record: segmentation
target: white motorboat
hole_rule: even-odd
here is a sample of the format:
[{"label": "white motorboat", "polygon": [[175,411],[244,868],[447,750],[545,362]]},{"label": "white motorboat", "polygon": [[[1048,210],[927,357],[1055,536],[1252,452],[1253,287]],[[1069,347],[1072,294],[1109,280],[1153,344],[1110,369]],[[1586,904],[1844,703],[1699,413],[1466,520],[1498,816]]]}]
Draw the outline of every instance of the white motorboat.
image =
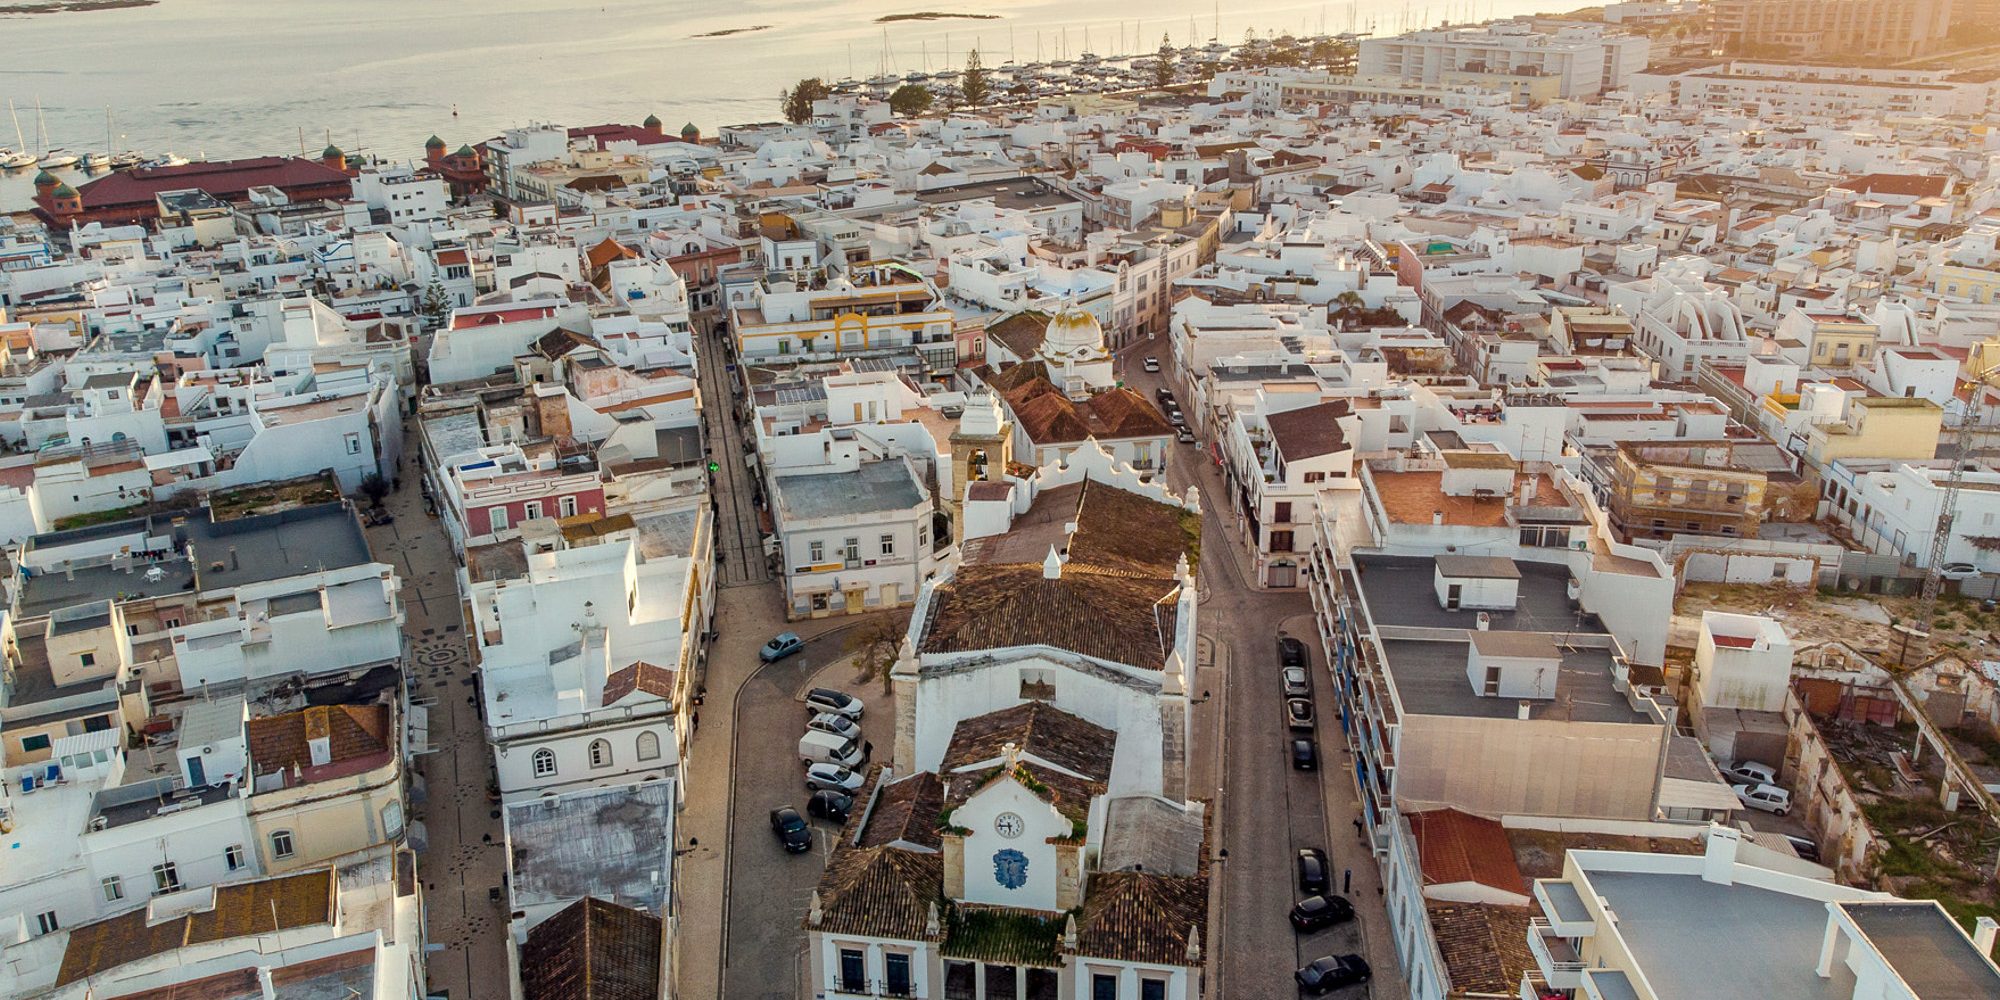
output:
[{"label": "white motorboat", "polygon": [[59,147],[47,151],[42,157],[40,162],[45,169],[53,170],[76,166],[80,161],[80,157]]},{"label": "white motorboat", "polygon": [[35,165],[39,159],[31,152],[17,152],[10,150],[0,151],[0,169],[22,169]]}]

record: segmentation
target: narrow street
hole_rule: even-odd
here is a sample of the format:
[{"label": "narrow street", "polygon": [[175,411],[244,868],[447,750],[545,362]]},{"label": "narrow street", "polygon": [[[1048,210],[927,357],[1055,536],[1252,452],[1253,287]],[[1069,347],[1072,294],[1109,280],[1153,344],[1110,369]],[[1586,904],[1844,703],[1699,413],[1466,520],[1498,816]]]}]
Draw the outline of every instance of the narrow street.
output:
[{"label": "narrow street", "polygon": [[[1330,679],[1312,627],[1310,600],[1304,591],[1260,591],[1250,584],[1248,549],[1229,506],[1224,479],[1203,443],[1171,446],[1167,482],[1179,494],[1198,486],[1203,509],[1200,626],[1204,651],[1192,694],[1197,700],[1192,787],[1218,805],[1221,840],[1210,918],[1219,946],[1206,993],[1213,998],[1296,996],[1293,970],[1323,955],[1354,952],[1365,955],[1376,973],[1372,984],[1331,993],[1335,997],[1400,997],[1405,993],[1389,943],[1374,861],[1351,833],[1356,808],[1336,726]],[[1286,633],[1300,638],[1310,650],[1321,767],[1311,773],[1293,770],[1279,682],[1277,639]],[[1298,899],[1294,858],[1306,847],[1327,851],[1337,890],[1352,871],[1350,898],[1359,914],[1357,921],[1309,935],[1296,935],[1288,921],[1289,906]],[[1161,339],[1139,342],[1120,352],[1121,378],[1152,400],[1167,374],[1144,372],[1141,361],[1151,355],[1171,370],[1171,345]]]},{"label": "narrow street", "polygon": [[431,751],[411,760],[413,792],[420,775],[424,797],[415,801],[413,813],[427,842],[418,864],[426,895],[429,991],[455,999],[505,996],[508,988],[504,875],[506,868],[497,805],[487,798],[495,774],[477,701],[478,694],[461,616],[456,563],[444,532],[423,509],[416,463],[417,443],[413,420],[405,439],[406,464],[402,488],[384,500],[395,522],[365,529],[374,557],[394,565],[402,578],[406,642],[405,674],[412,704],[427,710]]}]

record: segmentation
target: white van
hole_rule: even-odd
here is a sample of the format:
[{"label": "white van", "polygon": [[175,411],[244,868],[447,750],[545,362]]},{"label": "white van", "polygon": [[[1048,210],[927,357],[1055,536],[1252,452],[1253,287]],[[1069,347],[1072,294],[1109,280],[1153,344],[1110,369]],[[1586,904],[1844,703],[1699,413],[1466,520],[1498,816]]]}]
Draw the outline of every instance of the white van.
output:
[{"label": "white van", "polygon": [[859,739],[817,730],[809,730],[799,739],[798,754],[804,764],[829,763],[851,768],[861,764],[863,756]]}]

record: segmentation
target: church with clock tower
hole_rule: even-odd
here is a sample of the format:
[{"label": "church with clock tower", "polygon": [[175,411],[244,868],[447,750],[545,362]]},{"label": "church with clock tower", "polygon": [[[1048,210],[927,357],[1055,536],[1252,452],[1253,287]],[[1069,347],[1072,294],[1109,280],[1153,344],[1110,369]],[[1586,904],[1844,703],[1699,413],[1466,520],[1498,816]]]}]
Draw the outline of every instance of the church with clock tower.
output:
[{"label": "church with clock tower", "polygon": [[896,728],[892,761],[871,768],[812,899],[806,922],[815,998],[890,996],[984,1000],[1198,1000],[1203,994],[1210,849],[1207,803],[1187,797],[1188,682],[1197,609],[1191,557],[1198,551],[1199,498],[1175,496],[1096,446],[1026,476],[999,476],[966,495],[960,554],[924,587],[893,671]]}]

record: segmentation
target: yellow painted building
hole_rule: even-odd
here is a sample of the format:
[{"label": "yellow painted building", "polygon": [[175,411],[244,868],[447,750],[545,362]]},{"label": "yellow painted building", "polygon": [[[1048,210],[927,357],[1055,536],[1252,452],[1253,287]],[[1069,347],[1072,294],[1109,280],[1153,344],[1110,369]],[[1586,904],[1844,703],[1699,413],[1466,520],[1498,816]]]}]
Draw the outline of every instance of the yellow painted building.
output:
[{"label": "yellow painted building", "polygon": [[1944,262],[1935,266],[1930,289],[1933,294],[1948,298],[1963,299],[1978,303],[2000,302],[2000,269],[1959,263]]},{"label": "yellow painted building", "polygon": [[1806,459],[1814,468],[1823,468],[1832,462],[1848,458],[1924,460],[1934,459],[1943,417],[1943,409],[1926,399],[1870,396],[1850,400],[1847,420],[1812,425],[1807,432]]}]

